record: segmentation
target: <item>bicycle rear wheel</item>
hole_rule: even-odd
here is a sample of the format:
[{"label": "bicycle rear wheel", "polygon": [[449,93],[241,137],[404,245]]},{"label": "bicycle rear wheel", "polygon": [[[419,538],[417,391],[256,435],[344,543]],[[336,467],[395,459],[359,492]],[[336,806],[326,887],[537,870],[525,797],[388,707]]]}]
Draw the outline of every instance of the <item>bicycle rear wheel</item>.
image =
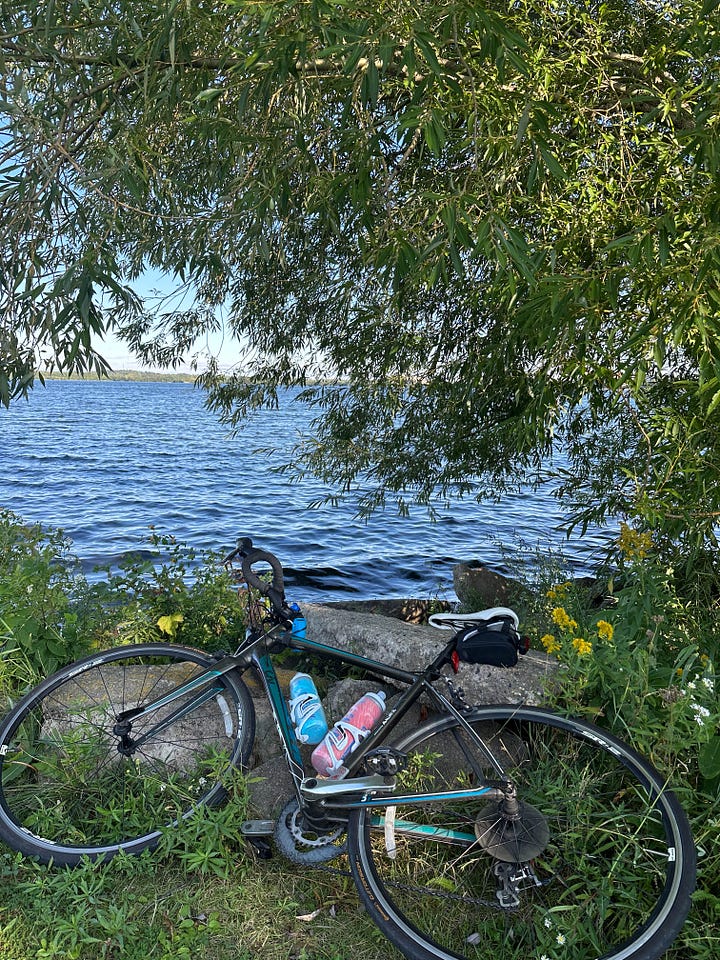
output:
[{"label": "bicycle rear wheel", "polygon": [[124,740],[116,726],[117,714],[155,700],[206,670],[214,662],[206,653],[169,643],[120,647],[88,657],[59,671],[25,696],[0,725],[0,836],[13,848],[47,863],[75,864],[83,857],[108,859],[121,849],[134,854],[156,845],[164,829],[189,816],[200,805],[215,805],[225,799],[229,771],[247,762],[254,737],[255,716],[252,701],[240,678],[226,673],[207,686],[132,722]]},{"label": "bicycle rear wheel", "polygon": [[[362,810],[353,815],[349,830],[350,860],[360,895],[378,926],[412,960],[494,957],[510,960],[571,957],[575,960],[654,960],[668,948],[688,914],[695,878],[695,850],[686,817],[661,776],[631,748],[593,725],[560,717],[542,709],[501,706],[476,709],[468,718],[517,787],[521,810],[514,820],[481,798],[461,801],[440,797],[429,804],[407,804]],[[409,734],[396,746],[409,756],[408,768],[401,776],[401,792],[441,792],[499,778],[496,770],[454,718],[444,717]]]}]

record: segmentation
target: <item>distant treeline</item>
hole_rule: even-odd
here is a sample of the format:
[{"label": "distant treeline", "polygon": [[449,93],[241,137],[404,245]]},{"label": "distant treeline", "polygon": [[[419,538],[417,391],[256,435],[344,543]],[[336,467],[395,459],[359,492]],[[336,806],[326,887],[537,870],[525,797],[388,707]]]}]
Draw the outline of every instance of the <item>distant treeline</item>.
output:
[{"label": "distant treeline", "polygon": [[178,372],[167,372],[124,370],[111,371],[107,376],[99,376],[93,372],[82,375],[77,374],[67,375],[54,372],[45,372],[41,375],[47,380],[95,380],[154,382],[175,382],[194,383],[196,378],[193,374]]},{"label": "distant treeline", "polygon": [[[195,383],[196,375],[187,373],[127,370],[115,370],[104,376],[100,376],[92,371],[83,375],[77,374],[66,375],[56,372],[43,372],[42,375],[45,380],[68,380],[79,381],[83,380],[102,381],[172,382]],[[316,379],[309,379],[306,386],[314,386],[341,383],[333,379],[322,380]]]}]

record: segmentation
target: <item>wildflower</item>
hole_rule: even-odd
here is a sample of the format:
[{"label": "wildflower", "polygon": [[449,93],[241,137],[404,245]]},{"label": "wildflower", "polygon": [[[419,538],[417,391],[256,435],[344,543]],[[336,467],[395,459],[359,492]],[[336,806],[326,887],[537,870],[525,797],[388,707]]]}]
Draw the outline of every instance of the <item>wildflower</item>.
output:
[{"label": "wildflower", "polygon": [[549,917],[545,917],[544,919],[544,923],[545,927],[549,929],[552,928],[552,921]]},{"label": "wildflower", "polygon": [[557,607],[552,610],[551,616],[554,623],[561,628],[571,632],[577,628],[577,622],[571,618],[563,607]]},{"label": "wildflower", "polygon": [[562,601],[565,597],[571,585],[569,581],[559,584],[557,584],[549,588],[546,593],[547,598],[551,600],[557,600]]},{"label": "wildflower", "polygon": [[620,523],[620,535],[618,539],[618,545],[621,552],[629,559],[644,559],[648,554],[652,546],[652,539],[649,533],[641,533],[629,527],[625,522]]},{"label": "wildflower", "polygon": [[687,689],[693,691],[695,690],[697,686],[695,682],[691,681],[687,683]]},{"label": "wildflower", "polygon": [[697,717],[705,718],[709,718],[710,714],[710,710],[694,702],[690,704]]},{"label": "wildflower", "polygon": [[561,946],[565,944],[566,942],[566,937],[561,933],[559,933],[556,938],[556,943]]},{"label": "wildflower", "polygon": [[572,644],[579,655],[586,655],[591,653],[592,649],[592,643],[582,638],[578,637],[573,639]]},{"label": "wildflower", "polygon": [[540,639],[540,642],[548,654],[553,654],[561,649],[561,645],[558,643],[553,635],[547,634]]},{"label": "wildflower", "polygon": [[612,641],[614,634],[614,629],[611,623],[604,620],[599,620],[596,625],[598,636],[601,640]]}]

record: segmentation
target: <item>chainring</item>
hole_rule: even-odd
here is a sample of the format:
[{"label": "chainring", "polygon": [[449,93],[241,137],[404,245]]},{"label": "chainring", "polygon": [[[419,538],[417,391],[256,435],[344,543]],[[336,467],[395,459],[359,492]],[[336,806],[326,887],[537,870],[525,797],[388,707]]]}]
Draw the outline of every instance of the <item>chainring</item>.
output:
[{"label": "chainring", "polygon": [[326,833],[320,832],[311,828],[304,822],[297,800],[293,799],[286,804],[276,822],[274,838],[279,851],[292,862],[303,865],[314,865],[334,859],[346,852],[347,840],[341,840],[345,832],[344,827],[340,826]]}]

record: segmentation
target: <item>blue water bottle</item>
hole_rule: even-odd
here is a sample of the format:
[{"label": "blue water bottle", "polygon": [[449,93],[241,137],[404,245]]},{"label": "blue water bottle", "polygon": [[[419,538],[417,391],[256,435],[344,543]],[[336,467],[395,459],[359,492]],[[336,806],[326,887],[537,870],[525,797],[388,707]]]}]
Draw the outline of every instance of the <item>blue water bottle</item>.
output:
[{"label": "blue water bottle", "polygon": [[305,617],[302,616],[299,605],[294,602],[290,604],[290,609],[293,613],[292,629],[291,632],[294,637],[298,637],[300,639],[306,639],[306,633],[307,623]]},{"label": "blue water bottle", "polygon": [[291,678],[289,687],[291,698],[289,702],[290,716],[295,729],[295,733],[299,742],[314,745],[320,743],[328,732],[328,725],[318,693],[312,678],[306,673],[297,673]]}]

